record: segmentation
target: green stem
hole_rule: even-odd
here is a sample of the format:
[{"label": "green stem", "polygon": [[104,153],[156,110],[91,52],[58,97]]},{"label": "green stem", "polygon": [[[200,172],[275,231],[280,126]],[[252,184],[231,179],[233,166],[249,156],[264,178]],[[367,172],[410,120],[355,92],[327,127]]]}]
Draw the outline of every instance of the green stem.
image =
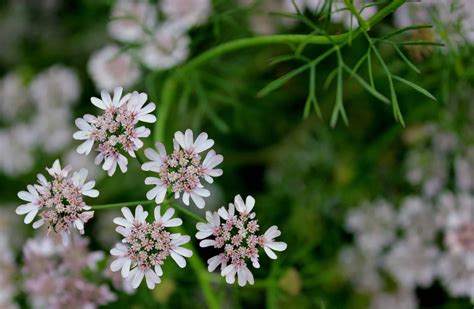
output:
[{"label": "green stem", "polygon": [[154,203],[154,201],[146,200],[142,201],[137,201],[127,202],[117,203],[107,204],[97,205],[91,206],[92,210],[100,210],[112,208],[125,207],[141,205],[148,205]]},{"label": "green stem", "polygon": [[347,7],[356,18],[357,19],[360,26],[366,31],[370,30],[370,26],[362,17],[359,12],[355,7],[352,2],[352,0],[344,0],[347,6]]},{"label": "green stem", "polygon": [[170,202],[164,202],[164,204],[168,205],[176,209],[189,217],[190,217],[194,219],[199,222],[205,222],[205,220],[198,215],[192,212],[186,208],[178,204],[174,204]]},{"label": "green stem", "polygon": [[[158,120],[155,124],[154,131],[154,140],[163,142],[164,138],[166,123],[174,97],[178,81],[180,77],[185,76],[183,74],[202,65],[211,60],[224,54],[236,51],[244,48],[256,46],[279,44],[292,44],[299,43],[324,45],[335,44],[341,44],[341,46],[347,44],[349,38],[352,40],[366,30],[359,28],[349,32],[338,35],[315,35],[311,36],[307,35],[279,35],[261,36],[236,40],[225,43],[210,49],[188,62],[179,68],[170,76],[165,81],[162,90],[160,106],[158,110]],[[369,29],[406,2],[408,0],[394,0],[365,22],[367,29]]]},{"label": "green stem", "polygon": [[[143,205],[141,206],[156,204],[154,200],[146,200],[142,201],[137,201],[117,203],[109,204],[97,205],[91,206],[92,210],[100,210],[113,208],[134,206],[141,205]],[[168,201],[166,201],[162,204],[168,207],[172,207],[176,209],[189,217],[190,217],[199,222],[205,222],[205,220],[196,214],[192,212],[184,207],[178,204],[174,204]]]},{"label": "green stem", "polygon": [[[219,301],[216,296],[213,288],[210,283],[210,279],[206,267],[200,257],[196,254],[197,250],[190,241],[186,246],[194,253],[188,260],[191,267],[195,273],[197,277],[198,281],[203,293],[207,304],[209,308],[216,309],[220,309]],[[172,230],[183,235],[189,235],[185,230],[184,226],[173,227]],[[191,216],[197,220],[202,222],[202,219],[196,215],[178,205],[178,209],[182,211],[186,211],[188,215],[192,214]],[[172,207],[173,205],[169,200],[165,200],[163,204],[166,207]]]}]

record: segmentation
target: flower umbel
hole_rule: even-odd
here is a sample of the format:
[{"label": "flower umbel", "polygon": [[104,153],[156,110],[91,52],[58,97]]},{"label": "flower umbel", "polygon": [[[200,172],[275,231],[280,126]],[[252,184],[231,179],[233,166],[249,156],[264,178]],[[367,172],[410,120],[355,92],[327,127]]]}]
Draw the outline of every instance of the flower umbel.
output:
[{"label": "flower umbel", "polygon": [[[287,248],[287,244],[283,242],[278,242],[273,239],[281,235],[281,233],[277,226],[272,226],[262,235],[256,234],[260,229],[258,222],[255,218],[255,214],[252,210],[255,204],[254,197],[247,196],[245,203],[239,194],[234,198],[234,204],[230,203],[228,208],[222,207],[216,212],[206,212],[206,218],[209,223],[197,223],[196,227],[199,231],[195,234],[197,239],[203,239],[200,243],[200,247],[207,247],[211,246],[224,251],[208,260],[208,270],[212,273],[220,264],[221,268],[221,275],[226,277],[226,282],[230,284],[234,283],[237,274],[239,286],[245,286],[248,281],[249,285],[254,283],[253,275],[246,265],[250,261],[255,268],[259,268],[259,248],[263,248],[266,254],[272,259],[278,258],[273,251],[283,251]],[[212,236],[213,239],[204,239]],[[221,217],[224,221],[220,222]]]},{"label": "flower umbel", "polygon": [[117,258],[109,267],[113,272],[121,270],[122,277],[131,282],[133,288],[137,288],[145,276],[148,288],[153,289],[155,285],[161,282],[160,278],[163,274],[161,266],[169,255],[183,269],[186,265],[186,261],[184,257],[191,257],[193,252],[180,246],[190,241],[190,236],[177,233],[173,234],[167,231],[165,228],[179,226],[182,224],[182,220],[178,218],[172,218],[175,209],[170,208],[162,216],[160,213],[162,207],[158,206],[154,209],[154,214],[155,220],[151,223],[145,222],[149,212],[144,211],[142,205],[137,205],[134,217],[129,209],[125,207],[121,209],[124,216],[113,219],[118,226],[116,231],[124,237],[122,243],[118,243],[111,251],[111,254]]},{"label": "flower umbel", "polygon": [[77,152],[81,154],[89,154],[94,145],[98,145],[96,149],[99,153],[94,160],[97,165],[103,163],[102,168],[107,171],[109,176],[113,175],[118,164],[122,172],[126,172],[127,168],[128,160],[123,153],[128,153],[131,157],[135,157],[135,152],[143,146],[143,142],[139,138],[150,136],[150,130],[144,126],[136,127],[139,121],[150,123],[156,122],[156,116],[149,114],[155,110],[155,103],[145,104],[148,96],[144,93],[133,92],[122,97],[123,88],[114,88],[113,99],[107,91],[102,91],[100,99],[94,97],[90,99],[94,105],[105,111],[101,116],[95,116],[87,114],[82,118],[76,119],[76,124],[79,129],[73,136],[74,139],[85,141],[77,148]]},{"label": "flower umbel", "polygon": [[91,207],[86,205],[82,196],[97,197],[100,191],[93,189],[95,181],[86,181],[88,171],[82,168],[79,172],[75,172],[69,177],[70,167],[61,168],[59,160],[56,160],[51,168],[46,169],[53,179],[49,182],[43,174],[38,174],[38,183],[34,185],[27,185],[28,191],[20,191],[17,196],[28,203],[19,206],[16,210],[17,214],[22,215],[26,214],[24,221],[27,224],[31,223],[36,216],[40,219],[33,223],[33,228],[37,229],[45,224],[48,226],[48,231],[54,231],[62,236],[64,243],[68,243],[70,229],[74,226],[81,234],[84,233],[84,224],[93,217],[94,211],[90,211]]},{"label": "flower umbel", "polygon": [[198,208],[204,208],[205,204],[203,197],[208,197],[211,193],[206,189],[204,189],[200,179],[204,178],[209,183],[213,183],[213,177],[222,176],[222,169],[215,169],[223,160],[223,156],[218,154],[213,150],[209,151],[203,161],[200,153],[212,147],[214,143],[213,139],[208,139],[207,133],[200,133],[194,142],[193,138],[193,133],[189,128],[184,134],[179,131],[174,134],[174,151],[168,155],[163,144],[156,143],[157,152],[149,148],[145,150],[145,156],[152,161],[143,164],[141,168],[145,171],[152,171],[158,173],[159,177],[147,177],[144,183],[156,186],[146,194],[149,200],[155,199],[156,204],[161,204],[164,200],[168,187],[175,194],[175,198],[179,199],[182,192],[184,204],[189,205],[190,197]]}]

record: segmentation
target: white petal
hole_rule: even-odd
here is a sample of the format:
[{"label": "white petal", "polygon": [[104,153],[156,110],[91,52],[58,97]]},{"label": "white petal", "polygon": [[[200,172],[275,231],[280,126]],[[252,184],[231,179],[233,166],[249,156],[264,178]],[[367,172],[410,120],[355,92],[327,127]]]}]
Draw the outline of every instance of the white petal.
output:
[{"label": "white petal", "polygon": [[182,256],[178,254],[173,251],[171,251],[170,254],[173,259],[178,265],[179,267],[184,268],[186,265],[186,261]]}]

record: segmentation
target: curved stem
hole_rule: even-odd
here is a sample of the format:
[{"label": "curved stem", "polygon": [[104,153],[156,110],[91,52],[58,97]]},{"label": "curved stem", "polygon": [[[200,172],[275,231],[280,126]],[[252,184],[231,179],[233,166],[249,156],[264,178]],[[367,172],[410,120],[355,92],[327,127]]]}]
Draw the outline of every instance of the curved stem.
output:
[{"label": "curved stem", "polygon": [[[165,126],[172,103],[179,78],[188,71],[194,69],[211,60],[221,55],[249,47],[265,45],[303,43],[308,44],[331,45],[338,44],[345,45],[348,41],[353,39],[362,33],[365,29],[359,28],[349,32],[338,35],[276,35],[262,36],[240,39],[222,44],[206,51],[183,65],[179,68],[169,77],[165,80],[162,91],[161,100],[161,106],[158,111],[158,120],[155,124],[154,131],[154,140],[163,142]],[[383,8],[364,23],[366,29],[369,29],[406,2],[408,0],[394,0]]]}]

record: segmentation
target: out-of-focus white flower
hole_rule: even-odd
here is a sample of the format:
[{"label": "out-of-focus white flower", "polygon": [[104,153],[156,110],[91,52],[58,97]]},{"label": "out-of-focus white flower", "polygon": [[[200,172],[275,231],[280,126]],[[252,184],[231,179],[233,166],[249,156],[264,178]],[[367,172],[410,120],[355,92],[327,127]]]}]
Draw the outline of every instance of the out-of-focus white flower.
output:
[{"label": "out-of-focus white flower", "polygon": [[436,235],[437,227],[434,223],[436,218],[434,209],[430,202],[419,197],[415,196],[409,196],[403,200],[402,204],[399,210],[398,218],[398,222],[403,229],[406,235],[417,237],[425,241],[432,241]]},{"label": "out-of-focus white flower", "polygon": [[[332,4],[331,20],[338,23],[342,23],[346,28],[351,29],[358,27],[359,23],[356,17],[348,10],[344,0],[334,0]],[[365,20],[366,20],[373,16],[377,11],[376,5],[375,7],[372,1],[358,0],[354,0],[353,3],[354,5],[359,11],[360,16]]]},{"label": "out-of-focus white flower", "polygon": [[472,254],[474,258],[474,198],[472,195],[465,193],[455,195],[451,193],[445,193],[439,197],[439,210],[437,218],[437,223],[443,230],[445,238],[445,244],[448,250],[455,254]]},{"label": "out-of-focus white flower", "polygon": [[129,208],[122,208],[123,217],[114,218],[114,222],[118,225],[116,231],[124,237],[121,243],[117,243],[110,253],[117,258],[111,263],[110,268],[113,272],[121,271],[122,277],[131,282],[133,288],[137,288],[145,277],[148,289],[153,289],[155,285],[161,282],[160,277],[164,274],[161,267],[169,255],[183,269],[186,265],[186,261],[184,257],[192,257],[192,251],[180,246],[190,241],[190,237],[179,233],[171,234],[165,228],[179,226],[182,224],[182,220],[178,218],[171,218],[174,214],[174,209],[170,208],[161,216],[161,206],[154,207],[154,216],[155,219],[153,223],[147,223],[146,219],[148,212],[144,211],[141,205],[138,205],[135,210],[135,217],[132,213]]},{"label": "out-of-focus white flower", "polygon": [[[253,13],[250,17],[250,24],[255,33],[262,35],[274,34],[279,26],[288,26],[294,24],[295,20],[288,18],[277,17],[270,15],[273,13],[291,13],[296,14],[297,12],[292,0],[265,0],[261,1],[257,0],[239,0],[242,6],[257,7],[251,11]],[[306,0],[294,0],[295,3],[299,11],[304,11],[306,4]]]},{"label": "out-of-focus white flower", "polygon": [[17,292],[17,288],[15,282],[15,278],[16,266],[13,247],[12,246],[18,239],[17,235],[18,231],[15,231],[13,223],[15,222],[10,218],[11,208],[2,205],[0,208],[0,246],[2,249],[0,252],[0,308],[9,309],[19,308],[14,302],[14,298]]},{"label": "out-of-focus white flower", "polygon": [[28,97],[26,96],[27,90],[21,79],[19,75],[15,73],[9,73],[0,80],[0,118],[2,118],[9,121],[13,121],[19,114],[25,110],[29,104]]},{"label": "out-of-focus white flower", "polygon": [[399,241],[392,246],[390,250],[384,258],[384,267],[403,288],[414,288],[415,286],[428,287],[433,281],[437,273],[437,264],[439,253],[437,248],[431,244],[432,245],[425,245],[417,238],[409,238]]},{"label": "out-of-focus white flower", "polygon": [[76,73],[72,69],[59,65],[55,65],[38,75],[36,77],[31,83],[29,89],[31,97],[40,109],[45,109],[48,111],[59,106],[70,105],[77,102],[81,90],[79,81]]},{"label": "out-of-focus white flower", "polygon": [[431,197],[441,192],[447,181],[448,177],[448,167],[446,158],[430,149],[413,149],[415,150],[409,151],[405,160],[406,172],[406,178],[409,183],[416,186],[420,185],[424,196]]},{"label": "out-of-focus white flower", "polygon": [[372,301],[370,307],[372,309],[414,309],[418,308],[416,296],[414,292],[410,290],[404,289],[393,292],[389,292],[377,293],[373,296]]},{"label": "out-of-focus white flower", "polygon": [[93,217],[94,212],[90,211],[91,207],[86,205],[82,196],[97,197],[100,193],[94,189],[95,181],[90,181],[86,182],[87,173],[87,169],[82,169],[78,172],[74,172],[72,176],[68,177],[70,166],[62,169],[58,160],[56,160],[51,168],[46,169],[53,179],[49,182],[42,174],[38,174],[38,184],[27,186],[28,191],[20,191],[17,196],[27,203],[17,207],[16,213],[20,215],[26,215],[24,221],[27,224],[31,223],[39,213],[39,220],[33,223],[33,228],[37,229],[46,223],[48,230],[60,234],[65,244],[69,244],[69,236],[71,228],[76,228],[81,234],[84,233],[84,225],[89,219]]},{"label": "out-of-focus white flower", "polygon": [[361,249],[373,252],[379,252],[387,245],[391,244],[395,240],[396,218],[396,214],[391,204],[381,198],[373,203],[364,203],[359,207],[351,210],[348,215],[346,221],[346,226],[348,230],[354,233],[357,244]]},{"label": "out-of-focus white flower", "polygon": [[207,20],[211,13],[212,5],[210,0],[162,0],[160,3],[160,8],[163,13],[168,20],[178,25],[184,30],[188,30],[188,29],[201,24]]},{"label": "out-of-focus white flower", "polygon": [[27,172],[31,169],[34,163],[33,149],[36,145],[36,141],[33,141],[34,137],[33,132],[29,126],[22,124],[18,124],[11,128],[3,130],[0,130],[0,149],[2,150],[0,153],[0,168],[7,176],[17,176]]},{"label": "out-of-focus white flower", "polygon": [[115,300],[116,297],[105,284],[100,285],[84,278],[84,272],[94,270],[98,261],[103,260],[103,252],[89,252],[87,248],[88,240],[81,237],[75,237],[70,246],[66,247],[56,240],[50,237],[39,237],[28,241],[24,247],[24,265],[23,272],[25,276],[25,290],[29,301],[34,308],[47,308],[58,309],[67,307],[76,308],[95,308]]},{"label": "out-of-focus white flower", "polygon": [[457,189],[463,192],[466,192],[474,190],[474,147],[469,147],[466,151],[464,155],[460,156],[457,156],[454,162],[455,183]]},{"label": "out-of-focus white flower", "polygon": [[430,12],[433,8],[434,4],[434,1],[424,1],[422,2],[410,2],[406,3],[397,9],[394,13],[394,18],[393,20],[396,27],[401,28],[412,26],[418,24],[429,24],[432,20]]},{"label": "out-of-focus white flower", "polygon": [[171,68],[185,61],[188,57],[190,40],[186,33],[185,33],[180,29],[178,24],[168,23],[159,26],[145,43],[143,47],[140,51],[140,57],[144,65],[153,70],[163,70]]},{"label": "out-of-focus white flower", "polygon": [[144,126],[136,127],[139,121],[143,122],[152,123],[156,121],[156,117],[150,113],[154,111],[156,107],[154,103],[145,104],[148,98],[147,94],[135,92],[127,94],[122,97],[122,93],[123,89],[119,87],[114,89],[113,99],[107,91],[101,91],[101,99],[94,97],[91,98],[91,102],[97,107],[105,111],[99,116],[95,116],[87,114],[82,118],[76,119],[76,126],[81,130],[74,133],[73,138],[84,141],[77,149],[77,153],[88,155],[96,143],[98,153],[95,159],[95,163],[99,165],[103,162],[102,168],[107,171],[110,177],[114,174],[118,165],[124,174],[127,170],[128,158],[122,153],[128,153],[131,157],[135,157],[135,152],[143,146],[141,138],[149,136],[150,130]]},{"label": "out-of-focus white flower", "polygon": [[104,89],[111,92],[116,87],[122,87],[127,88],[131,86],[140,78],[141,74],[140,68],[137,65],[131,55],[125,52],[121,51],[119,47],[115,45],[108,45],[97,51],[90,58],[88,65],[88,71],[98,89]]},{"label": "out-of-focus white flower", "polygon": [[152,28],[156,19],[156,6],[152,5],[146,0],[120,0],[115,3],[111,15],[112,20],[109,22],[108,27],[109,32],[112,37],[120,41],[128,43],[141,41],[143,40],[147,30]]},{"label": "out-of-focus white flower", "polygon": [[362,250],[359,248],[349,247],[342,250],[339,256],[339,260],[345,275],[352,283],[356,289],[362,292],[375,292],[380,290],[383,286],[383,281],[378,271],[380,262],[380,258],[378,255],[366,250]]},{"label": "out-of-focus white flower", "polygon": [[164,200],[169,187],[174,194],[176,199],[179,199],[182,193],[182,198],[185,205],[189,205],[189,199],[191,198],[198,208],[204,208],[205,204],[203,197],[208,197],[211,193],[204,188],[201,182],[203,178],[209,183],[213,183],[213,177],[217,177],[222,175],[222,169],[215,169],[223,160],[223,156],[218,154],[213,150],[209,151],[203,161],[200,153],[206,151],[214,145],[214,141],[208,138],[207,133],[202,133],[197,136],[196,140],[193,139],[193,132],[188,128],[184,134],[179,131],[175,133],[173,141],[174,145],[174,150],[171,154],[167,155],[164,145],[160,143],[156,143],[156,148],[158,152],[150,148],[145,150],[145,156],[151,161],[143,164],[141,168],[145,171],[152,171],[158,173],[158,177],[146,177],[145,184],[156,186],[146,194],[149,200],[155,199],[156,204],[161,204]]},{"label": "out-of-focus white flower", "polygon": [[438,274],[442,283],[450,294],[455,297],[469,297],[474,300],[474,253],[465,254],[444,253],[439,261],[438,268]]},{"label": "out-of-focus white flower", "polygon": [[41,110],[36,113],[31,120],[30,125],[30,135],[36,137],[36,140],[32,143],[39,146],[45,152],[49,154],[57,153],[65,149],[71,142],[72,129],[70,125],[71,111],[67,106],[60,106],[45,110]]},{"label": "out-of-focus white flower", "polygon": [[[253,275],[247,265],[250,261],[253,267],[259,268],[259,248],[262,248],[271,259],[276,259],[277,257],[274,251],[284,251],[287,247],[287,243],[276,241],[274,239],[282,234],[276,226],[271,227],[262,235],[256,235],[260,228],[258,222],[255,218],[255,214],[252,210],[255,204],[254,198],[248,195],[245,201],[238,194],[234,200],[234,204],[230,203],[228,208],[222,207],[216,212],[206,212],[206,218],[209,223],[197,223],[196,227],[198,231],[196,234],[196,239],[202,239],[200,243],[200,247],[207,247],[211,246],[224,252],[222,252],[208,260],[208,269],[211,273],[220,265],[222,276],[226,277],[226,282],[230,284],[234,284],[237,275],[239,285],[244,286],[248,283],[253,285],[254,281]],[[220,221],[221,217],[223,220],[222,224]]]}]

